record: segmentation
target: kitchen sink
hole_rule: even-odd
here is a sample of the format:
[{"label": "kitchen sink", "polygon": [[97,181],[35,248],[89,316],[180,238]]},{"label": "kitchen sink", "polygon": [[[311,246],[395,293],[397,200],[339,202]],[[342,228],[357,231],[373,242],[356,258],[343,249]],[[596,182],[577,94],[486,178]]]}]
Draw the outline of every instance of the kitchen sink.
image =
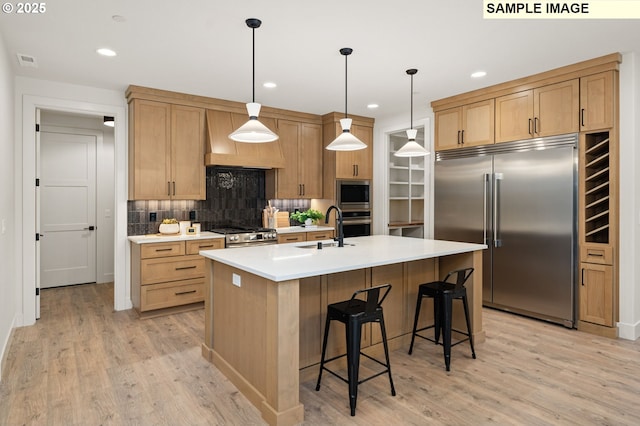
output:
[{"label": "kitchen sink", "polygon": [[[313,244],[310,244],[301,246],[297,246],[298,248],[311,249],[315,249],[319,248],[317,243]],[[338,247],[338,242],[332,242],[328,243],[322,243],[322,248],[337,247]],[[355,244],[349,243],[344,243],[344,246],[355,246]]]}]

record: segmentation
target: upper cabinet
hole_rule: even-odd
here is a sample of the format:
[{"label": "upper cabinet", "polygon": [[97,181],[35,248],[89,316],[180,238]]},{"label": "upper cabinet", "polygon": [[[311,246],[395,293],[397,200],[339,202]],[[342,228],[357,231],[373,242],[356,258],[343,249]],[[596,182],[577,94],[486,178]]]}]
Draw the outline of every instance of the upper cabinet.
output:
[{"label": "upper cabinet", "polygon": [[435,132],[436,150],[444,150],[469,146],[492,144],[494,141],[494,99],[487,100],[444,110],[435,112]]},{"label": "upper cabinet", "polygon": [[301,199],[322,198],[322,128],[320,124],[290,121],[291,120],[277,120],[277,132],[285,160],[285,164],[283,168],[268,170],[266,174],[266,192],[267,198],[292,198]]},{"label": "upper cabinet", "polygon": [[[355,151],[332,151],[324,149],[324,176],[323,198],[330,199],[335,199],[335,179],[371,180],[373,176],[373,130],[374,120],[371,118],[349,115],[352,120],[351,133],[368,146],[364,149]],[[342,131],[339,121],[345,115],[336,112],[323,115],[323,147],[329,145]]]},{"label": "upper cabinet", "polygon": [[577,78],[568,81],[548,85],[530,90],[515,93],[499,97],[495,99],[496,143],[577,132],[579,131],[578,111],[579,107],[579,83]]},{"label": "upper cabinet", "polygon": [[130,131],[129,146],[129,200],[166,200],[170,199],[197,200],[206,199],[204,153],[204,109],[141,99],[133,99],[129,104]]},{"label": "upper cabinet", "polygon": [[618,91],[617,86],[617,79],[614,78],[614,71],[607,71],[580,78],[580,131],[590,131],[610,128],[614,126],[614,119],[615,113],[614,106],[617,102],[616,95]]}]

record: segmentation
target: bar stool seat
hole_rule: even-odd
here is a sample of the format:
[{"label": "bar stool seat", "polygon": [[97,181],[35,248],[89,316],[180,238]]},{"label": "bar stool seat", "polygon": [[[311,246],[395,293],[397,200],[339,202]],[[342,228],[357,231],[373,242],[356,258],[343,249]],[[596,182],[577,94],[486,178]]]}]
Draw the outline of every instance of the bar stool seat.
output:
[{"label": "bar stool seat", "polygon": [[[396,395],[391,373],[386,332],[384,322],[383,311],[381,305],[391,288],[390,283],[354,292],[350,300],[334,303],[328,306],[322,349],[322,354],[316,390],[320,391],[321,377],[324,369],[348,384],[351,416],[355,416],[358,385],[383,374],[387,373],[389,378],[392,396]],[[385,355],[385,363],[359,351],[361,346],[361,331],[362,325],[371,322],[376,322],[380,324],[382,339]],[[347,347],[347,353],[329,359],[325,359],[327,343],[331,321],[333,320],[345,323]],[[359,363],[361,355],[366,357],[385,367],[386,369],[359,381]],[[325,364],[346,356],[348,377],[346,378],[327,368]],[[366,300],[357,298],[361,294],[366,295]],[[381,290],[385,290],[381,298],[380,296]]]},{"label": "bar stool seat", "polygon": [[[442,332],[446,372],[450,371],[451,347],[469,340],[473,359],[476,359],[470,323],[467,295],[465,284],[475,268],[464,268],[449,272],[443,281],[438,281],[421,284],[419,288],[411,342],[408,354],[411,356],[416,336],[439,344],[440,335]],[[434,324],[417,329],[422,300],[426,297],[433,298],[434,308]],[[463,303],[467,332],[452,328],[453,299],[461,299]],[[431,328],[435,328],[435,340],[418,333]],[[467,336],[452,345],[451,340],[452,331]],[[455,283],[449,282],[449,278],[453,276],[457,277]]]}]

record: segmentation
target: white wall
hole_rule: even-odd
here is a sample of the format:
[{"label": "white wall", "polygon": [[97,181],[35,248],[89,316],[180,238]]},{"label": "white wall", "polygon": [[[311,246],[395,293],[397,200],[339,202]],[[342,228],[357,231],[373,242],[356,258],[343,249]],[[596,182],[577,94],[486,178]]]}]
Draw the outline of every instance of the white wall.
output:
[{"label": "white wall", "polygon": [[97,164],[96,173],[96,192],[97,196],[96,211],[96,222],[97,260],[96,264],[97,272],[97,283],[113,282],[114,272],[114,233],[115,227],[113,211],[114,207],[114,128],[103,125],[103,116],[97,116],[73,115],[46,110],[41,112],[40,125],[87,130],[103,135],[96,147]]},{"label": "white wall", "polygon": [[14,129],[13,76],[10,68],[9,55],[1,35],[0,36],[0,187],[0,308],[0,381],[2,377],[2,369],[7,352],[10,335],[16,321],[16,315],[21,293],[21,286],[16,279],[15,246],[16,230],[14,204],[15,187],[14,158]]},{"label": "white wall", "polygon": [[116,310],[131,308],[128,267],[128,246],[126,237],[127,213],[127,147],[127,125],[126,102],[123,91],[115,91],[21,77],[15,77],[15,84],[15,172],[16,180],[15,189],[16,221],[15,228],[21,230],[15,248],[17,269],[16,280],[20,286],[21,295],[17,315],[16,325],[29,325],[35,323],[35,240],[35,191],[34,187],[35,175],[35,109],[62,111],[77,114],[105,115],[114,116],[116,120],[114,139],[115,189],[115,204],[113,208],[115,230],[114,235],[114,306]]}]

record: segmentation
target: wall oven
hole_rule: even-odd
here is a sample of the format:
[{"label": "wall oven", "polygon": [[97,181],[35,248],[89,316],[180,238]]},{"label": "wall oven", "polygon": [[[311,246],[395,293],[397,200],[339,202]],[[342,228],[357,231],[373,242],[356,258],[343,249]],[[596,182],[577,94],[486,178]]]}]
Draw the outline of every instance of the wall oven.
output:
[{"label": "wall oven", "polygon": [[371,214],[370,210],[344,211],[343,209],[343,227],[344,237],[366,236],[371,235]]},{"label": "wall oven", "polygon": [[370,210],[370,181],[366,180],[336,180],[336,195],[338,207],[342,210]]}]

